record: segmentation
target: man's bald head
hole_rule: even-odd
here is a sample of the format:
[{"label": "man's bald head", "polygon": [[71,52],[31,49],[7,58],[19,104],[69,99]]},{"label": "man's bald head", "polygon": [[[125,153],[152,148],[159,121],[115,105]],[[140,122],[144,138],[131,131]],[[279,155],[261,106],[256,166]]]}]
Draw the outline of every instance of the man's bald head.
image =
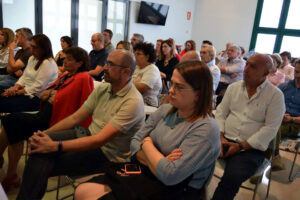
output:
[{"label": "man's bald head", "polygon": [[198,52],[193,50],[191,51],[189,51],[182,56],[180,60],[180,62],[182,62],[188,60],[199,60],[200,62],[200,57]]},{"label": "man's bald head", "polygon": [[273,63],[272,59],[269,55],[263,54],[256,54],[252,56],[247,60],[247,63],[244,70],[244,80],[246,84],[249,84],[257,86],[261,84],[266,78],[266,77],[273,67]]}]

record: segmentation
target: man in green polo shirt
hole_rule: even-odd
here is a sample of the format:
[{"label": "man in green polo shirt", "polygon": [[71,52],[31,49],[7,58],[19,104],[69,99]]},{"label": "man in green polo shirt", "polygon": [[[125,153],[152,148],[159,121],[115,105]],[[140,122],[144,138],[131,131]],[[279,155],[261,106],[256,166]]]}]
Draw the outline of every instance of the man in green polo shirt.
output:
[{"label": "man in green polo shirt", "polygon": [[[144,106],[142,97],[131,81],[131,77],[136,65],[133,55],[128,51],[124,50],[115,50],[110,54],[104,67],[105,72],[104,77],[107,83],[103,83],[93,91],[82,107],[73,114],[50,128],[42,132],[36,132],[30,139],[31,155],[24,170],[22,185],[17,199],[41,199],[46,189],[48,177],[60,175],[85,175],[100,172],[104,164],[110,161],[117,162],[123,162],[129,157],[130,153],[129,147],[130,139],[142,125],[144,121]],[[75,126],[92,116],[93,120],[88,129]]]}]

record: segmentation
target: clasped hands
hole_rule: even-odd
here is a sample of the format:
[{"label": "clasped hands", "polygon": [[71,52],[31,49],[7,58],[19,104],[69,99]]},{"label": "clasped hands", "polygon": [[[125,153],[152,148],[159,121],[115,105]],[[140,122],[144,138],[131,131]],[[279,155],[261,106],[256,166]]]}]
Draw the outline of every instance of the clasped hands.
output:
[{"label": "clasped hands", "polygon": [[[240,147],[238,143],[230,142],[224,138],[221,138],[221,147],[220,158],[226,158],[239,152],[240,151]],[[228,149],[225,155],[224,156],[223,147],[227,145],[228,147]]]},{"label": "clasped hands", "polygon": [[47,134],[41,131],[36,131],[38,132],[34,132],[33,137],[32,135],[29,139],[29,147],[28,152],[29,154],[40,153],[45,153],[54,152],[58,150],[58,146],[56,143],[58,142],[53,141]]},{"label": "clasped hands", "polygon": [[5,90],[0,96],[2,97],[6,97],[15,96],[17,91],[18,91],[18,88],[16,86],[12,86],[14,87],[11,87]]}]

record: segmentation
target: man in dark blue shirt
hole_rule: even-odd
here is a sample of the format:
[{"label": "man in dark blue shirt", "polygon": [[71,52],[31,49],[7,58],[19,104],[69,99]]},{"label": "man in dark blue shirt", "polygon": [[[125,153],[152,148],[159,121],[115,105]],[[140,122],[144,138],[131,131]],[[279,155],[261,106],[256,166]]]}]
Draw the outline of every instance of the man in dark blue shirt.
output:
[{"label": "man in dark blue shirt", "polygon": [[284,164],[281,160],[281,158],[279,154],[279,149],[280,139],[286,137],[293,137],[297,136],[300,131],[300,59],[296,62],[294,74],[294,79],[280,85],[279,86],[284,95],[285,100],[286,112],[283,119],[283,122],[279,130],[277,135],[276,150],[275,152],[276,156],[272,164],[272,169],[275,170],[280,170],[284,169]]},{"label": "man in dark blue shirt", "polygon": [[104,73],[103,70],[106,60],[108,56],[108,53],[104,47],[104,38],[103,34],[99,33],[96,33],[92,35],[91,42],[93,49],[89,54],[90,58],[90,64],[91,70],[88,72],[95,80],[100,81],[102,80],[102,77]]}]

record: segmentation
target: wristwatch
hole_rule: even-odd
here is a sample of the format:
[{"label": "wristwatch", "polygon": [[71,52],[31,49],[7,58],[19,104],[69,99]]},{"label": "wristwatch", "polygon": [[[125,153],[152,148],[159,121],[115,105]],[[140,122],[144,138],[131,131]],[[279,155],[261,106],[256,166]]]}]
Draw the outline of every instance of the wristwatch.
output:
[{"label": "wristwatch", "polygon": [[238,143],[239,145],[239,151],[241,152],[245,151],[244,147],[243,147],[242,143]]}]

